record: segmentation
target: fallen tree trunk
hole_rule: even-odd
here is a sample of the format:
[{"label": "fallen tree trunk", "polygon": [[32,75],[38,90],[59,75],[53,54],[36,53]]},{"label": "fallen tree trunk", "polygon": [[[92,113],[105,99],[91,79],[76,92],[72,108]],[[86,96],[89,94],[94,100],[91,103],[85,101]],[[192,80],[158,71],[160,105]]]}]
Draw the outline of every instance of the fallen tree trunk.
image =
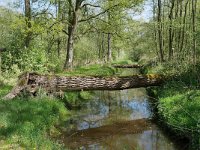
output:
[{"label": "fallen tree trunk", "polygon": [[53,93],[63,91],[72,91],[91,90],[121,90],[125,89],[136,88],[152,86],[157,86],[161,84],[163,80],[162,76],[158,75],[138,75],[119,77],[104,77],[82,76],[70,76],[72,77],[67,76],[47,75],[42,75],[35,73],[25,73],[19,77],[19,80],[17,86],[13,88],[13,90],[3,98],[6,99],[12,99],[17,96],[23,91],[34,94],[35,93],[41,88],[45,90],[45,91],[49,93]]},{"label": "fallen tree trunk", "polygon": [[144,66],[136,64],[132,64],[130,65],[113,65],[113,67],[118,68],[140,68]]}]

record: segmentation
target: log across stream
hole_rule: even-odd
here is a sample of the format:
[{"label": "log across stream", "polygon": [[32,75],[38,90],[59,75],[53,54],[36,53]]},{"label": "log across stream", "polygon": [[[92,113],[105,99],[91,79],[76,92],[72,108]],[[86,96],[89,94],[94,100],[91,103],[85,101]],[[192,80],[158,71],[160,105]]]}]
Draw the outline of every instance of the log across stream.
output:
[{"label": "log across stream", "polygon": [[43,75],[35,73],[26,73],[22,75],[19,78],[18,84],[14,87],[12,91],[3,98],[6,99],[12,99],[19,95],[22,91],[28,92],[33,94],[37,92],[39,88],[43,88],[46,92],[51,93],[70,91],[92,90],[121,90],[125,89],[136,88],[152,86],[156,86],[160,85],[163,81],[163,77],[160,75],[139,75],[123,76],[119,77],[115,76],[111,77],[89,76],[69,76],[47,75]]}]

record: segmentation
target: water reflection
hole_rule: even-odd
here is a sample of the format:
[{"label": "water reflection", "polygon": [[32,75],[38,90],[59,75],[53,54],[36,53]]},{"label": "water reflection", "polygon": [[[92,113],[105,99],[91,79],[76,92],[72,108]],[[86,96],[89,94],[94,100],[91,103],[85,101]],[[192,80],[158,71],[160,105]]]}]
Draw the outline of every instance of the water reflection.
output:
[{"label": "water reflection", "polygon": [[68,121],[67,127],[71,126],[65,135],[63,140],[67,147],[74,149],[91,149],[100,150],[104,149],[109,150],[113,149],[122,150],[124,149],[129,150],[176,150],[175,145],[169,141],[159,129],[153,124],[149,120],[152,115],[145,89],[134,89],[119,91],[96,91],[93,100],[88,102],[83,105],[81,110],[77,111],[74,111],[73,116],[69,122]]},{"label": "water reflection", "polygon": [[[136,92],[139,90],[126,90],[124,91],[100,91],[96,92],[94,100],[92,100],[82,106],[82,109],[79,111],[75,111],[74,113],[73,122],[76,122],[77,127],[74,127],[78,130],[97,127],[115,122],[125,121],[130,120],[137,119],[148,118],[151,116],[151,112],[149,109],[149,105],[147,100],[143,95],[142,97],[140,92]],[[131,92],[134,96],[130,96]],[[139,93],[139,95],[136,94]]]}]

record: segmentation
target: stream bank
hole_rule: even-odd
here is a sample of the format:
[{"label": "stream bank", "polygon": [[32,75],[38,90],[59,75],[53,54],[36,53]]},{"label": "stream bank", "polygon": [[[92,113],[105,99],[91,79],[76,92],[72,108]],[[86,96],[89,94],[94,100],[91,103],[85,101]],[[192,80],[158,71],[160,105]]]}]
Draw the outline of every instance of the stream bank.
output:
[{"label": "stream bank", "polygon": [[183,86],[182,83],[171,81],[168,82],[161,87],[152,87],[148,88],[148,92],[150,96],[154,98],[155,104],[154,106],[155,110],[155,116],[157,124],[163,128],[163,130],[169,133],[170,137],[177,140],[177,142],[181,141],[185,141],[186,145],[186,149],[200,150],[200,128],[199,124],[200,106],[199,108],[200,102],[200,92],[198,89],[194,89],[190,87]]},{"label": "stream bank", "polygon": [[[199,82],[200,84],[199,75],[200,69],[199,65],[193,66],[195,65],[184,65],[180,64],[180,66],[173,65],[169,63],[162,63],[164,64],[156,63],[158,64],[148,65],[140,70],[144,73],[149,74],[153,73],[154,74],[162,74],[171,77],[167,81],[162,84],[162,86],[156,87],[149,87],[148,90],[149,95],[155,100],[155,111],[157,115],[156,119],[161,126],[171,135],[174,135],[175,139],[186,139],[188,149],[200,150],[200,128],[199,124],[200,120],[200,97]],[[181,65],[184,69],[180,68]]]}]

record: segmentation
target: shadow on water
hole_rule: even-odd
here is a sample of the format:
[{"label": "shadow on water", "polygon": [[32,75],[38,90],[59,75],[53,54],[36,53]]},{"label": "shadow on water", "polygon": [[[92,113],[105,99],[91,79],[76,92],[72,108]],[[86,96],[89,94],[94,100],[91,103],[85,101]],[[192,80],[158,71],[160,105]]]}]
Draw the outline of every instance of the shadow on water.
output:
[{"label": "shadow on water", "polygon": [[66,123],[67,131],[63,135],[62,140],[66,147],[71,149],[96,150],[100,150],[104,149],[109,150],[115,149],[116,150],[178,150],[177,145],[168,138],[151,120],[153,113],[146,91],[143,87],[139,89],[133,89],[118,91],[96,91],[94,95],[93,99],[85,103],[80,110],[74,111],[71,119]]}]

